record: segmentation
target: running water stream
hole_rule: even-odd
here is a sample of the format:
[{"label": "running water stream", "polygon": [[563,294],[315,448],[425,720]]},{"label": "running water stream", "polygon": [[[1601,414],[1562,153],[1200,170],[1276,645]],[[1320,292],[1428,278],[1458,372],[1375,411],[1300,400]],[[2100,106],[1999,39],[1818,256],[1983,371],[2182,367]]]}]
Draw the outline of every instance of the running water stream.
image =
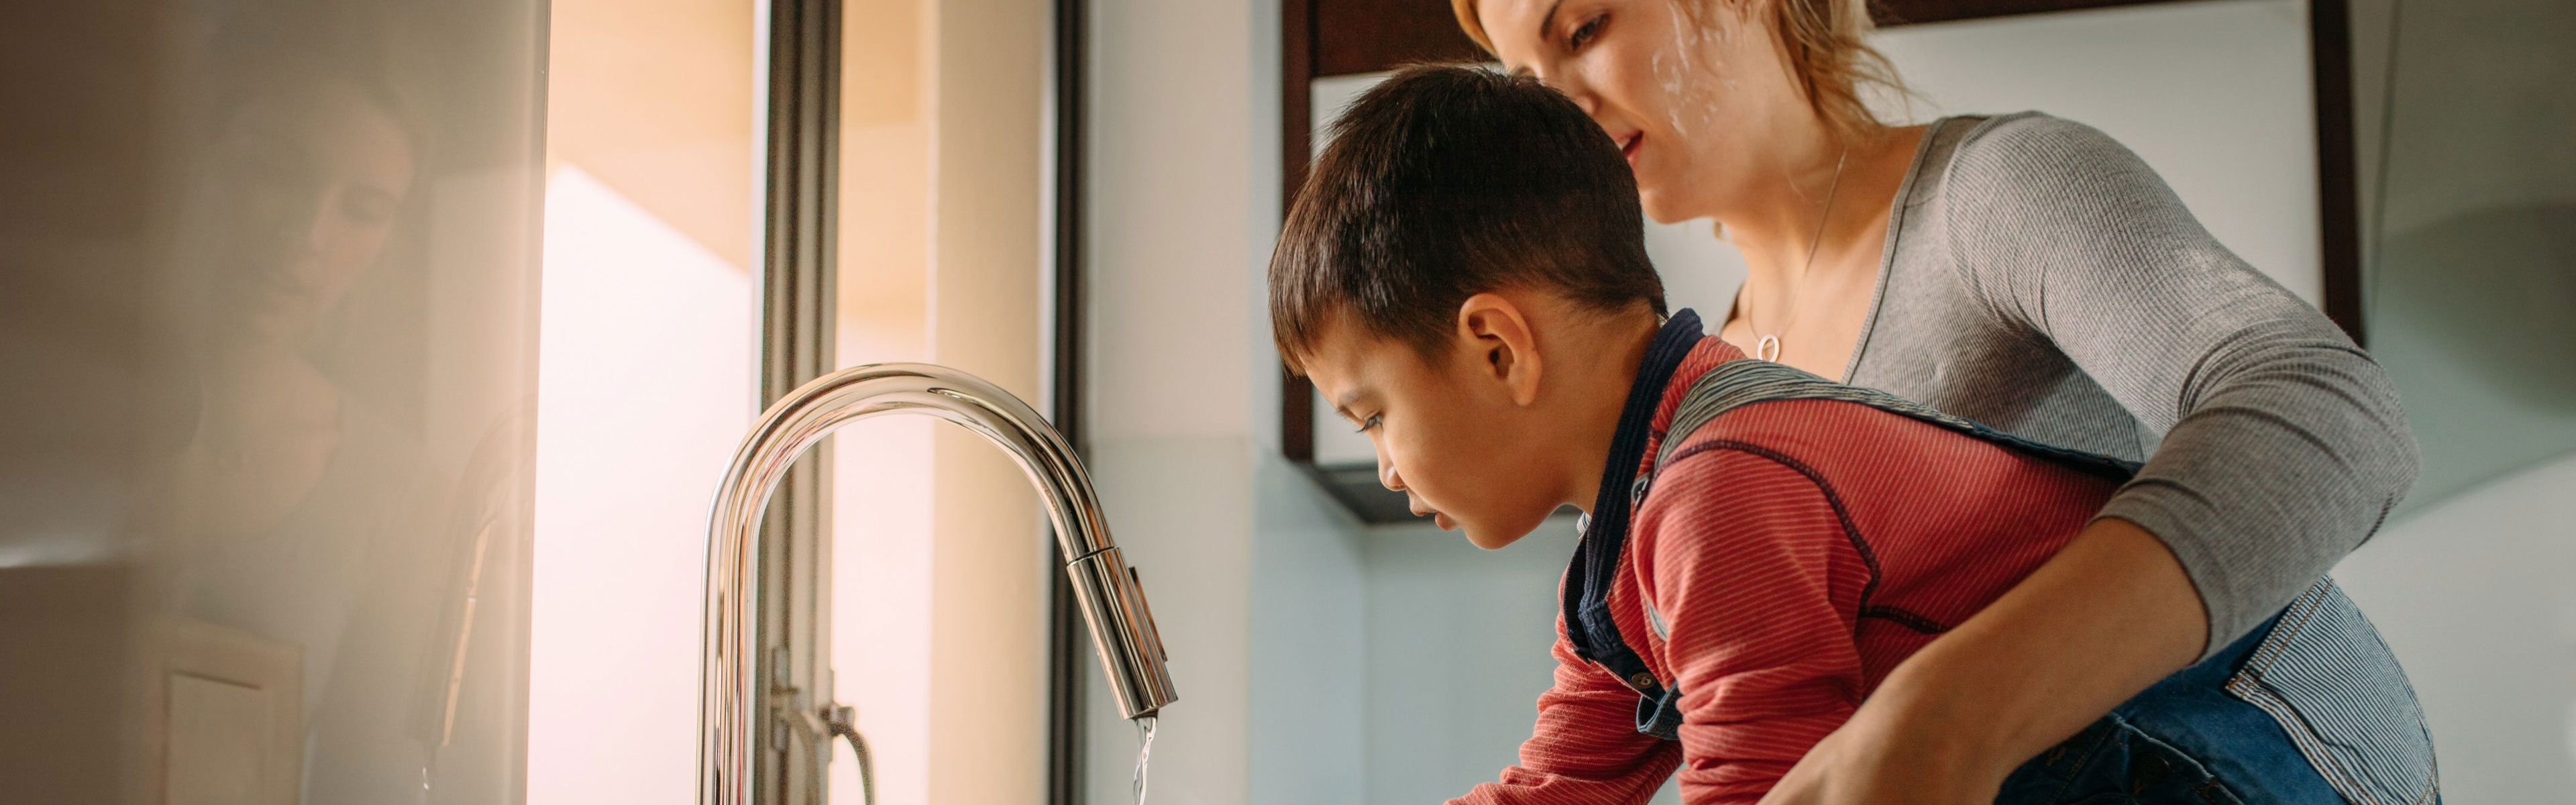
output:
[{"label": "running water stream", "polygon": [[1147,793],[1150,756],[1156,729],[1156,717],[1148,715],[1136,720],[1139,734],[1139,751],[1131,783],[1135,805],[1144,805]]}]

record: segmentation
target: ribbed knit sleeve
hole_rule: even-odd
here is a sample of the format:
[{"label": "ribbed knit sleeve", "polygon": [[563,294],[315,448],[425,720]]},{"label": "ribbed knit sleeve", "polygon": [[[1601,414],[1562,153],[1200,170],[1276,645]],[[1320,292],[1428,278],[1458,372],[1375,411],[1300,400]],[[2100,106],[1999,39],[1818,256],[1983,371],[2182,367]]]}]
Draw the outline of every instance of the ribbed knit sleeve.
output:
[{"label": "ribbed knit sleeve", "polygon": [[1971,293],[1994,314],[2053,344],[2147,428],[2164,435],[2142,471],[2100,513],[2133,522],[2162,539],[2189,574],[2210,614],[2207,651],[2214,653],[2268,618],[2369,537],[2414,481],[2419,459],[2393,387],[2379,366],[2324,316],[2216,242],[2144,161],[2096,129],[2045,115],[2027,114],[1992,119],[1960,144],[1945,180],[1948,249]]}]

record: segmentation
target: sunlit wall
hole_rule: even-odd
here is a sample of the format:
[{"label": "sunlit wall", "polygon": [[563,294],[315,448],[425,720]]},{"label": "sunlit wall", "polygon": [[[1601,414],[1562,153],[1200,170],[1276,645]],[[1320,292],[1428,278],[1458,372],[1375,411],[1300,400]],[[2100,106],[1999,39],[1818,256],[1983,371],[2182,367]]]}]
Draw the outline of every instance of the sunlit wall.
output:
[{"label": "sunlit wall", "polygon": [[535,575],[531,667],[529,800],[535,804],[688,802],[695,781],[699,655],[707,505],[752,411],[752,278],[578,168],[566,165],[548,182],[537,450]]},{"label": "sunlit wall", "polygon": [[535,538],[529,690],[527,799],[541,805],[692,802],[695,777],[707,509],[725,467],[755,410],[757,232],[756,4],[747,0],[557,0],[551,4],[541,333],[537,412]]}]

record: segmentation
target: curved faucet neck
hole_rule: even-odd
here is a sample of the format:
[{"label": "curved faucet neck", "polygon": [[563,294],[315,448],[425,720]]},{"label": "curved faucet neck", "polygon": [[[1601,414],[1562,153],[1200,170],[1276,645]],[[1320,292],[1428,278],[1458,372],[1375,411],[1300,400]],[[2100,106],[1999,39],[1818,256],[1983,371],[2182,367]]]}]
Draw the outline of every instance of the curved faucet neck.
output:
[{"label": "curved faucet neck", "polygon": [[709,805],[749,805],[758,692],[753,664],[757,647],[754,573],[760,553],[760,525],[768,500],[797,458],[839,428],[869,417],[902,413],[931,416],[960,425],[1005,449],[1040,491],[1089,630],[1123,714],[1130,719],[1151,715],[1177,699],[1136,572],[1125,564],[1111,538],[1092,485],[1068,442],[1024,401],[973,375],[927,364],[880,364],[850,368],[820,377],[785,396],[761,415],[737,452],[718,490],[711,514],[702,694],[701,799]]}]

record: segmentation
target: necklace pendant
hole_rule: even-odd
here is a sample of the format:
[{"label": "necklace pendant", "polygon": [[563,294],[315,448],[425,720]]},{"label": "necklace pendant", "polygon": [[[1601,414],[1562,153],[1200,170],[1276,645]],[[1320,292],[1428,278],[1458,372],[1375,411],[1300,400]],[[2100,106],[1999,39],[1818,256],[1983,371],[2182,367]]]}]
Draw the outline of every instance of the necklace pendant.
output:
[{"label": "necklace pendant", "polygon": [[1777,363],[1780,352],[1780,339],[1775,335],[1766,334],[1758,337],[1754,357],[1758,360]]}]

